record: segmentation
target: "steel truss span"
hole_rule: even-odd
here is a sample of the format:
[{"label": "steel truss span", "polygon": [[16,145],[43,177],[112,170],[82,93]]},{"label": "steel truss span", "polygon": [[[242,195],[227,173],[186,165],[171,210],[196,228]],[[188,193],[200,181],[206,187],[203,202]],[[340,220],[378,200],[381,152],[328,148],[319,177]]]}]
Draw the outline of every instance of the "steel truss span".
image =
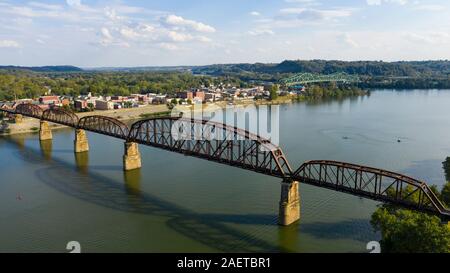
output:
[{"label": "steel truss span", "polygon": [[292,171],[281,149],[273,144],[269,141],[247,131],[241,129],[210,121],[180,118],[170,117],[162,117],[138,121],[132,125],[128,139],[130,141],[160,148],[233,166],[277,177],[287,177]]},{"label": "steel truss span", "polygon": [[129,133],[129,129],[127,125],[120,121],[116,119],[109,117],[97,115],[93,116],[87,116],[80,119],[77,126],[76,125],[77,129],[81,129],[98,133],[126,140]]},{"label": "steel truss span", "polygon": [[288,78],[282,79],[280,82],[285,85],[289,86],[299,84],[317,83],[322,82],[342,82],[346,83],[357,82],[359,81],[359,77],[355,75],[351,75],[346,73],[336,73],[323,75],[321,74],[304,73],[300,73],[295,75]]},{"label": "steel truss span", "polygon": [[20,104],[14,109],[0,109],[0,111],[31,117],[122,139],[128,142],[134,142],[216,162],[276,177],[282,178],[286,181],[295,181],[371,199],[437,215],[444,219],[450,219],[450,212],[436,196],[429,186],[425,183],[410,177],[400,174],[380,169],[342,162],[323,160],[305,162],[296,171],[292,170],[281,148],[275,145],[268,140],[245,130],[215,122],[175,117],[163,117],[147,119],[135,122],[130,128],[122,122],[114,118],[96,115],[84,117],[80,119],[75,114],[59,108],[43,111],[40,107],[30,104]]},{"label": "steel truss span", "polygon": [[78,123],[79,119],[77,115],[69,111],[62,108],[56,107],[45,110],[42,115],[42,120],[49,121],[55,123],[61,124],[72,127],[76,127]]},{"label": "steel truss span", "polygon": [[302,165],[292,174],[291,179],[297,180],[304,183],[347,193],[362,197],[393,204],[416,210],[428,212],[448,218],[450,217],[450,213],[426,183],[404,175],[380,169],[335,161],[320,160],[306,162]]},{"label": "steel truss span", "polygon": [[19,104],[15,109],[15,114],[21,114],[21,115],[35,118],[40,119],[42,118],[43,111],[39,106],[32,104],[26,103],[22,103],[24,104]]}]

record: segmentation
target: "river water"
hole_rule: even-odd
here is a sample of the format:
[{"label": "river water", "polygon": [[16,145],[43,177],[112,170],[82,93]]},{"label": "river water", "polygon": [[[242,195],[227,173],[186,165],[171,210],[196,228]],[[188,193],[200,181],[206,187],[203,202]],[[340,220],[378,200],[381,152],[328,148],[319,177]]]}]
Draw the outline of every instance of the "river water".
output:
[{"label": "river water", "polygon": [[[53,142],[40,144],[37,134],[23,135],[0,139],[0,252],[67,252],[66,245],[69,241],[79,241],[83,252],[306,252],[366,252],[366,242],[380,239],[380,235],[374,232],[370,224],[370,216],[379,203],[349,195],[301,184],[301,221],[289,227],[277,226],[280,179],[140,145],[143,166],[141,170],[124,173],[122,169],[123,142],[110,137],[89,133],[90,152],[81,156],[73,153],[73,129],[54,131]],[[440,186],[444,183],[442,162],[450,153],[450,91],[419,90],[413,91],[380,90],[372,92],[370,96],[318,103],[298,103],[280,106],[280,144],[294,169],[306,160],[323,159],[337,160],[373,166],[403,173]]]}]

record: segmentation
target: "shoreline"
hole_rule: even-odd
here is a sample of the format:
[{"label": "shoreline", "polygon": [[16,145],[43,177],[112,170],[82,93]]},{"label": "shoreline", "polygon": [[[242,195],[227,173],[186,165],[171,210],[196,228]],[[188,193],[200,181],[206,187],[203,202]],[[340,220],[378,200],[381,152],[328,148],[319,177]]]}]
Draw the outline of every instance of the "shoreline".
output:
[{"label": "shoreline", "polygon": [[[160,105],[151,105],[135,108],[126,108],[110,110],[97,110],[90,112],[75,113],[80,118],[95,115],[100,115],[114,118],[122,121],[137,120],[165,114],[173,111],[165,103]],[[260,100],[246,99],[234,101],[230,106],[227,101],[222,101],[203,104],[198,109],[207,112],[209,107],[217,107],[224,109],[229,106],[234,107],[245,106],[253,104],[257,106],[262,105],[279,105],[303,102],[303,100],[298,100],[296,96],[289,95],[287,96],[282,96],[273,101],[264,99]],[[39,133],[40,123],[39,119],[24,117],[22,122],[18,124],[10,121],[3,120],[0,126],[0,136],[8,136],[22,134]],[[193,105],[178,105],[173,109],[176,111],[197,111]],[[50,128],[53,130],[58,130],[66,128],[70,128],[68,126],[56,124],[49,122]]]},{"label": "shoreline", "polygon": [[[98,110],[90,112],[85,112],[75,113],[80,118],[93,115],[100,115],[115,118],[121,121],[137,120],[156,115],[160,115],[166,113],[170,113],[171,110],[165,105],[151,105],[135,108],[126,108],[110,110]],[[22,134],[37,133],[39,132],[40,120],[38,119],[27,117],[23,117],[23,121],[19,124],[9,121],[3,120],[0,130],[0,136],[6,136]],[[291,99],[288,101],[263,101],[245,100],[234,102],[232,106],[243,106],[253,104],[257,105],[272,104],[292,103]],[[229,105],[224,100],[219,102],[208,103],[200,105],[202,110],[207,110],[208,107],[216,107],[225,108]],[[49,124],[52,130],[56,130],[68,128],[68,126],[56,124],[49,122]],[[180,106],[177,106],[177,110],[192,111],[193,109],[193,105],[184,105]]]}]

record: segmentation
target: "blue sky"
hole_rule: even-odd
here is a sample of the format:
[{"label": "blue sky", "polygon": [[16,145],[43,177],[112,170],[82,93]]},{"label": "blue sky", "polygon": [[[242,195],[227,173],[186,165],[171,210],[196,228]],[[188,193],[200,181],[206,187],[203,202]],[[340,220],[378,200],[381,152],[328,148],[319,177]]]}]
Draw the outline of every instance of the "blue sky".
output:
[{"label": "blue sky", "polygon": [[27,65],[56,65],[69,64],[83,67],[116,66],[197,65],[219,63],[264,62],[278,62],[289,59],[387,60],[401,60],[450,59],[450,1],[446,0],[229,0],[155,0],[147,1],[125,0],[106,1],[102,0],[44,0],[22,1],[0,0],[0,64]]}]

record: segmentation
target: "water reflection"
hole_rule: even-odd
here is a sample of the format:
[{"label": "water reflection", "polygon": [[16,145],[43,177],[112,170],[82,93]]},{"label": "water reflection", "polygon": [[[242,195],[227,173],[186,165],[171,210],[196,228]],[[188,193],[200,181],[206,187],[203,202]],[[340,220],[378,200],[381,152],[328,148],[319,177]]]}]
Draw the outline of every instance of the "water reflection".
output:
[{"label": "water reflection", "polygon": [[284,246],[287,250],[292,252],[296,252],[299,244],[298,245],[299,229],[299,222],[298,222],[289,226],[281,227],[279,228],[278,233],[279,240],[279,244]]},{"label": "water reflection", "polygon": [[44,141],[40,141],[40,146],[41,152],[43,156],[46,161],[50,161],[52,157],[52,147],[53,143],[52,140],[42,140]]},{"label": "water reflection", "polygon": [[15,145],[20,149],[18,150],[24,150],[25,148],[25,136],[23,135],[14,135],[6,138],[13,141],[14,141]]},{"label": "water reflection", "polygon": [[122,172],[124,173],[125,188],[126,192],[130,195],[136,196],[140,196],[141,194],[141,169],[136,169],[134,170],[126,171]]},{"label": "water reflection", "polygon": [[78,171],[83,174],[88,174],[89,168],[89,154],[88,152],[85,152],[81,153],[74,153],[75,155],[75,163]]}]

